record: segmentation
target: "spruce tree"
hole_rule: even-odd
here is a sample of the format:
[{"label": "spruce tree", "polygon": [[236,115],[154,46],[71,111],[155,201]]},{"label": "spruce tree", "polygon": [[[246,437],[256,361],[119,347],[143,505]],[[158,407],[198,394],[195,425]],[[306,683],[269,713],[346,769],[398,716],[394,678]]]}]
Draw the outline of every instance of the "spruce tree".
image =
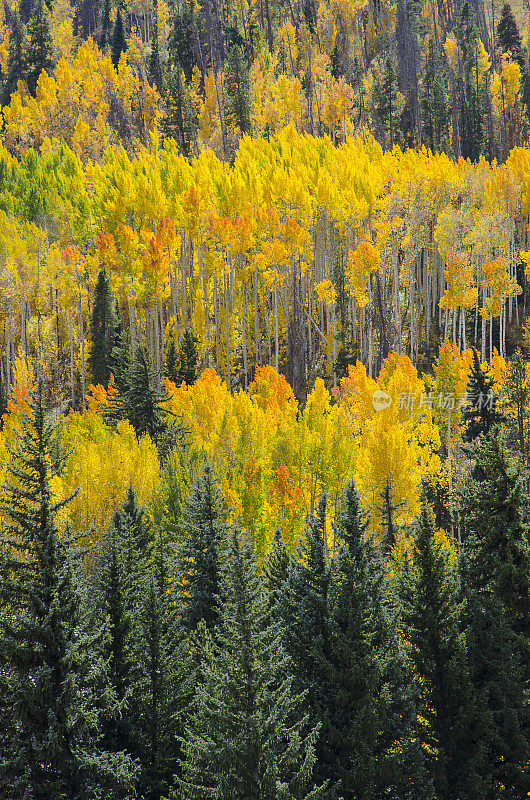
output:
[{"label": "spruce tree", "polygon": [[460,88],[460,116],[462,157],[475,161],[479,159],[483,151],[484,139],[484,127],[483,88],[479,85],[477,68],[479,33],[477,28],[475,14],[473,8],[469,2],[465,0],[461,7],[460,12],[455,28],[456,37],[462,53],[463,77]]},{"label": "spruce tree", "polygon": [[381,505],[379,508],[381,519],[381,524],[383,532],[382,541],[383,552],[388,555],[396,543],[397,529],[395,521],[396,512],[400,508],[402,504],[395,504],[390,481],[388,479],[385,488],[381,494]]},{"label": "spruce tree", "polygon": [[103,51],[105,51],[109,45],[111,32],[111,0],[103,0],[103,10],[101,19],[99,39],[98,42],[99,48]]},{"label": "spruce tree", "polygon": [[175,342],[174,336],[171,336],[169,340],[164,366],[164,373],[169,380],[176,384],[178,383],[178,354]]},{"label": "spruce tree", "polygon": [[506,420],[510,433],[510,443],[515,445],[519,451],[524,462],[527,456],[528,447],[527,440],[527,409],[530,403],[530,389],[528,385],[526,370],[527,361],[519,348],[513,355],[508,365],[508,369],[503,384],[503,396],[504,406],[511,411]]},{"label": "spruce tree", "polygon": [[197,380],[197,364],[198,360],[197,349],[197,339],[190,331],[186,329],[183,334],[180,344],[178,358],[178,368],[177,385],[183,382],[187,385],[191,385]]},{"label": "spruce tree", "polygon": [[128,337],[124,325],[119,305],[116,301],[113,319],[114,326],[110,356],[108,367],[114,378],[114,383],[119,392],[123,392],[126,390],[129,370],[131,365],[131,355]]},{"label": "spruce tree", "polygon": [[289,672],[289,661],[282,647],[278,627],[269,622],[266,598],[256,573],[256,561],[247,539],[234,532],[230,541],[222,590],[223,601],[220,627],[204,667],[204,682],[198,685],[196,703],[185,733],[184,775],[179,784],[184,796],[191,798],[215,797],[221,800],[232,798],[270,800],[326,797],[327,787],[317,788],[313,784],[314,744],[318,730],[310,725],[303,712],[304,696],[294,692]]},{"label": "spruce tree", "polygon": [[289,570],[290,558],[280,529],[276,529],[272,542],[263,563],[263,579],[266,590],[270,593],[272,602],[275,602],[280,596],[289,577]]},{"label": "spruce tree", "polygon": [[138,437],[148,434],[154,441],[158,441],[168,427],[160,404],[167,398],[158,389],[156,380],[149,362],[149,356],[145,347],[137,345],[132,363],[127,373],[127,385],[124,391],[120,392],[108,409],[107,416],[108,420],[127,419],[135,430]]},{"label": "spruce tree", "polygon": [[3,89],[3,105],[8,105],[12,94],[17,89],[18,81],[25,78],[26,74],[26,64],[24,56],[24,29],[16,7],[10,18],[10,31],[7,70],[7,74]]},{"label": "spruce tree", "polygon": [[396,620],[390,616],[382,589],[382,574],[373,574],[374,555],[370,552],[372,545],[365,540],[366,520],[361,508],[353,481],[347,487],[344,505],[338,519],[337,533],[344,541],[332,565],[328,597],[328,620],[324,646],[316,658],[322,677],[323,690],[318,706],[318,717],[322,722],[322,731],[316,746],[317,760],[315,772],[318,779],[330,779],[344,800],[363,800],[383,796],[419,798],[427,796],[427,782],[424,775],[421,750],[415,742],[415,710],[411,674],[398,640]]},{"label": "spruce tree", "polygon": [[441,57],[435,43],[431,38],[429,42],[421,86],[422,133],[425,144],[434,152],[440,152],[447,144],[447,131],[449,120],[449,112],[444,74]]},{"label": "spruce tree", "polygon": [[162,72],[159,48],[158,6],[158,0],[154,0],[150,44],[149,67],[149,72],[152,82],[161,90],[162,88]]},{"label": "spruce tree", "polygon": [[35,96],[39,76],[43,70],[50,74],[54,64],[52,56],[53,52],[53,43],[49,26],[48,11],[45,0],[36,0],[31,17],[27,25],[28,43],[26,58],[27,86],[31,94]]},{"label": "spruce tree", "polygon": [[395,143],[399,143],[401,137],[400,135],[398,115],[398,85],[396,69],[391,55],[388,54],[383,63],[380,77],[374,81],[373,96],[374,108],[383,126],[385,134],[387,147],[391,148]]},{"label": "spruce tree", "polygon": [[139,607],[140,625],[137,629],[136,654],[140,679],[137,686],[135,705],[137,718],[141,770],[139,784],[139,796],[155,800],[167,796],[180,769],[179,762],[181,751],[180,743],[186,711],[192,699],[195,679],[189,644],[184,635],[179,620],[179,607],[175,597],[173,579],[164,545],[159,537],[154,553],[153,562],[145,572],[143,601]]},{"label": "spruce tree", "polygon": [[494,391],[495,382],[481,366],[477,349],[473,347],[473,360],[467,386],[466,406],[462,409],[462,420],[466,427],[463,435],[464,441],[471,442],[481,434],[488,435],[493,427],[503,421],[504,417],[497,409],[498,396]]},{"label": "spruce tree", "polygon": [[250,109],[250,88],[248,67],[242,50],[239,45],[233,45],[228,55],[226,70],[225,87],[227,102],[226,116],[231,121],[233,126],[239,128],[241,134],[250,134],[251,130]]},{"label": "spruce tree", "polygon": [[[172,26],[168,38],[169,61],[173,68],[180,68],[184,70],[186,81],[190,81],[192,77],[193,68],[195,64],[193,34],[197,21],[194,14],[194,3],[190,0],[185,0],[179,8],[175,8],[172,18]],[[197,31],[200,37],[200,30]]]},{"label": "spruce tree", "polygon": [[510,6],[508,3],[504,3],[501,13],[501,17],[497,26],[497,37],[498,43],[504,53],[510,52],[513,60],[518,62],[522,72],[524,69],[524,55],[521,37],[518,30],[516,21]]},{"label": "spruce tree", "polygon": [[524,796],[530,780],[530,713],[528,702],[530,687],[530,535],[522,514],[524,483],[518,464],[512,460],[499,431],[495,436],[477,441],[471,453],[475,466],[464,487],[459,505],[459,513],[464,532],[464,547],[461,570],[467,604],[466,617],[469,657],[474,685],[488,716],[486,730],[488,796],[510,800]]},{"label": "spruce tree", "polygon": [[480,720],[467,666],[465,640],[459,628],[461,611],[458,599],[457,575],[442,544],[436,540],[434,521],[429,510],[423,505],[416,525],[413,564],[409,575],[410,585],[402,588],[401,597],[411,599],[405,603],[403,627],[410,657],[421,698],[417,712],[423,721],[418,728],[418,736],[423,749],[429,774],[433,782],[437,800],[471,799],[470,791],[477,791],[481,782],[483,752],[475,742],[479,740]]},{"label": "spruce tree", "polygon": [[87,630],[87,615],[76,587],[68,536],[60,536],[56,524],[56,515],[70,499],[54,502],[50,481],[62,470],[64,462],[53,431],[47,422],[41,383],[28,411],[22,414],[22,433],[16,433],[16,443],[7,468],[9,477],[3,488],[2,571],[0,577],[0,651],[6,706],[11,710],[1,755],[0,772],[8,782],[2,794],[8,800],[23,798],[56,798],[60,800],[83,800],[103,796],[108,798],[129,797],[134,791],[135,770],[129,757],[122,752],[110,753],[102,748],[103,717],[118,709],[100,648],[105,636],[104,628]]},{"label": "spruce tree", "polygon": [[203,619],[209,631],[217,624],[219,612],[217,600],[220,589],[220,565],[225,532],[224,519],[225,515],[223,500],[216,483],[211,467],[206,463],[201,474],[197,479],[183,509],[181,526],[185,537],[177,548],[179,565],[179,577],[182,590],[182,621],[187,630],[192,632]]},{"label": "spruce tree", "polygon": [[167,71],[164,87],[164,111],[160,123],[160,128],[165,138],[174,138],[177,143],[182,154],[186,156],[190,155],[192,142],[195,140],[197,125],[188,92],[185,84],[183,72],[178,61]]},{"label": "spruce tree", "polygon": [[111,56],[114,67],[117,69],[120,61],[121,54],[127,50],[127,45],[121,9],[119,5],[114,27],[110,41],[111,51]]},{"label": "spruce tree", "polygon": [[107,388],[110,377],[112,362],[112,353],[115,342],[116,321],[109,278],[103,268],[98,275],[94,293],[94,298],[89,327],[90,351],[88,358],[88,365],[94,385],[100,384]]}]

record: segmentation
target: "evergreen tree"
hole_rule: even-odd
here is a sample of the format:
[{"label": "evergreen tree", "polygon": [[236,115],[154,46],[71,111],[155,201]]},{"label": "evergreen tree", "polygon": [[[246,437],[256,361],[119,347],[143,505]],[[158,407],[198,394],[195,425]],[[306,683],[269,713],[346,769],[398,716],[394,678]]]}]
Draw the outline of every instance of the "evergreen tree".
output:
[{"label": "evergreen tree", "polygon": [[27,85],[31,94],[35,96],[39,76],[44,69],[49,75],[54,65],[52,56],[53,50],[53,41],[50,33],[48,11],[45,0],[36,0],[31,17],[27,25],[28,39],[28,46],[26,56]]},{"label": "evergreen tree", "polygon": [[227,101],[226,115],[234,127],[238,127],[242,134],[250,134],[251,130],[250,109],[250,88],[248,67],[242,50],[239,45],[233,45],[229,52],[226,66],[225,89]]},{"label": "evergreen tree", "polygon": [[387,147],[391,148],[395,143],[399,143],[400,139],[400,134],[398,116],[398,85],[396,69],[392,58],[389,53],[383,62],[381,75],[374,80],[373,95],[373,102],[375,111],[383,126]]},{"label": "evergreen tree", "polygon": [[178,772],[181,752],[179,741],[182,736],[186,709],[191,701],[195,682],[189,644],[183,634],[178,617],[178,605],[175,600],[173,583],[169,575],[169,565],[164,545],[159,538],[154,554],[153,563],[146,572],[144,582],[144,600],[140,607],[141,624],[136,641],[136,653],[140,679],[135,702],[139,732],[141,771],[139,785],[140,796],[154,800],[167,796]]},{"label": "evergreen tree", "polygon": [[459,628],[461,609],[459,605],[457,576],[441,543],[436,541],[434,520],[424,504],[416,526],[414,545],[414,556],[409,587],[403,587],[401,595],[410,598],[410,602],[405,602],[404,619],[404,634],[409,646],[409,653],[422,701],[417,711],[423,722],[417,732],[423,748],[429,773],[433,781],[437,800],[454,800],[482,796],[480,792],[483,752],[474,743],[478,741],[479,719],[466,662],[465,640]]},{"label": "evergreen tree", "polygon": [[17,89],[18,81],[24,79],[26,75],[26,64],[24,56],[24,30],[16,7],[10,18],[10,29],[8,57],[6,78],[3,89],[3,105],[8,105],[12,94]]},{"label": "evergreen tree", "polygon": [[127,375],[127,388],[119,394],[113,403],[109,405],[107,416],[109,420],[126,418],[134,428],[138,437],[148,434],[156,442],[163,434],[167,427],[160,404],[167,398],[157,389],[156,380],[150,365],[148,353],[143,346],[138,345],[135,350],[134,358]]},{"label": "evergreen tree", "polygon": [[87,616],[76,588],[67,536],[60,536],[56,526],[56,515],[69,499],[53,503],[51,481],[62,469],[64,463],[53,431],[47,423],[41,383],[28,411],[22,414],[22,432],[17,434],[8,469],[9,480],[3,487],[2,571],[0,578],[0,656],[5,693],[5,705],[11,712],[0,758],[0,772],[7,782],[2,794],[8,800],[23,798],[56,798],[60,800],[82,800],[104,796],[108,798],[129,797],[134,790],[135,770],[129,757],[122,752],[110,753],[101,747],[103,715],[112,713],[116,705],[100,649],[104,636],[104,628],[86,630]]},{"label": "evergreen tree", "polygon": [[447,129],[449,121],[449,113],[446,88],[441,58],[435,43],[431,38],[428,46],[425,67],[421,84],[421,106],[423,127],[422,131],[425,144],[434,152],[441,152],[447,144]]},{"label": "evergreen tree", "polygon": [[169,340],[165,361],[165,365],[164,373],[169,380],[176,384],[178,383],[178,355],[174,337],[172,335]]},{"label": "evergreen tree", "polygon": [[178,370],[177,385],[183,382],[187,385],[191,385],[197,380],[197,364],[198,360],[197,351],[197,339],[190,331],[185,330],[181,340],[178,357]]},{"label": "evergreen tree", "polygon": [[128,374],[131,366],[131,356],[129,343],[127,334],[124,327],[121,312],[117,301],[114,310],[114,327],[111,352],[110,351],[109,370],[114,376],[114,383],[119,392],[123,393],[127,387]]},{"label": "evergreen tree", "polygon": [[325,643],[319,662],[324,686],[317,713],[323,727],[316,748],[317,756],[316,775],[340,786],[338,791],[343,800],[361,800],[386,796],[415,799],[428,796],[428,786],[424,774],[421,750],[415,742],[415,708],[411,674],[398,641],[396,620],[390,616],[382,589],[382,572],[374,575],[372,547],[364,538],[366,519],[361,509],[353,481],[347,487],[344,505],[338,520],[337,532],[344,542],[332,564],[328,596],[329,618]]},{"label": "evergreen tree", "polygon": [[151,31],[149,65],[149,73],[152,81],[161,91],[162,87],[162,71],[160,58],[159,45],[158,8],[158,0],[154,0],[153,9],[153,13]]},{"label": "evergreen tree", "polygon": [[197,125],[188,92],[185,83],[182,69],[178,61],[167,72],[164,88],[164,111],[160,123],[160,128],[164,137],[175,139],[183,155],[190,156],[191,146],[196,137]]},{"label": "evergreen tree", "polygon": [[111,32],[111,0],[103,0],[103,9],[100,28],[100,32],[98,44],[101,50],[105,52],[109,45]]},{"label": "evergreen tree", "polygon": [[526,360],[519,348],[511,358],[503,384],[503,399],[505,407],[514,412],[514,418],[511,413],[506,420],[511,434],[510,439],[516,446],[525,462],[528,448],[527,441],[527,409],[530,403],[530,389],[528,385],[526,370]]},{"label": "evergreen tree", "polygon": [[263,563],[263,576],[264,586],[270,594],[273,603],[279,598],[289,577],[289,570],[290,558],[282,535],[281,530],[277,529],[274,534],[273,540]]},{"label": "evergreen tree", "polygon": [[[530,687],[530,535],[522,516],[524,483],[517,464],[511,460],[502,437],[499,433],[475,444],[472,455],[476,465],[464,488],[460,502],[460,517],[465,533],[465,547],[462,562],[463,583],[467,600],[468,646],[474,684],[489,715],[486,735],[489,791],[487,796],[514,799],[523,796],[530,781],[530,713],[528,702]],[[475,472],[481,476],[479,481],[474,476]]]},{"label": "evergreen tree", "polygon": [[381,517],[381,523],[383,531],[382,545],[384,553],[388,555],[394,546],[396,542],[397,529],[395,521],[396,512],[403,504],[395,505],[390,480],[388,480],[381,495],[382,504],[379,510]]},{"label": "evergreen tree", "polygon": [[488,435],[492,427],[503,421],[503,416],[497,409],[498,396],[494,391],[495,382],[481,366],[477,349],[473,347],[473,361],[469,376],[467,388],[467,403],[462,412],[462,420],[466,427],[463,435],[464,441],[471,442],[481,434]]},{"label": "evergreen tree", "polygon": [[127,45],[121,9],[121,6],[119,6],[110,42],[111,50],[111,56],[114,67],[117,69],[120,61],[121,54],[127,50]]},{"label": "evergreen tree", "polygon": [[504,53],[510,52],[514,61],[517,61],[523,72],[524,68],[524,55],[521,37],[518,30],[516,21],[509,4],[505,2],[501,12],[501,16],[497,28],[497,37],[498,43]]},{"label": "evergreen tree", "polygon": [[474,11],[468,0],[464,1],[455,28],[457,40],[462,52],[463,78],[460,88],[460,119],[462,156],[473,161],[478,160],[483,151],[484,139],[484,128],[483,87],[479,85],[478,60],[478,50],[479,36]]},{"label": "evergreen tree", "polygon": [[195,64],[193,40],[193,32],[197,22],[194,15],[194,3],[190,0],[186,0],[181,4],[179,9],[176,8],[172,16],[172,26],[168,38],[168,42],[169,60],[172,67],[184,70],[186,81],[190,81],[192,77],[193,68]]},{"label": "evergreen tree", "polygon": [[204,666],[204,682],[198,685],[196,704],[185,734],[184,774],[179,786],[187,798],[215,797],[224,800],[231,798],[273,800],[284,797],[299,800],[326,796],[326,787],[315,789],[311,775],[314,762],[314,744],[318,730],[310,727],[303,713],[304,696],[293,692],[288,660],[282,647],[278,627],[268,622],[267,600],[256,574],[256,562],[247,541],[235,531],[230,542],[222,591],[223,603],[220,628]]},{"label": "evergreen tree", "polygon": [[220,572],[221,554],[225,533],[223,499],[218,489],[210,466],[206,464],[191,491],[182,513],[182,527],[185,537],[178,549],[182,592],[182,617],[185,627],[190,631],[194,630],[202,619],[207,627],[210,631],[218,621],[218,609],[217,600],[220,589]]},{"label": "evergreen tree", "polygon": [[94,385],[100,384],[107,388],[110,377],[112,362],[112,353],[115,342],[116,322],[109,279],[104,269],[99,272],[95,288],[94,298],[89,327],[90,351],[88,358],[88,365]]}]

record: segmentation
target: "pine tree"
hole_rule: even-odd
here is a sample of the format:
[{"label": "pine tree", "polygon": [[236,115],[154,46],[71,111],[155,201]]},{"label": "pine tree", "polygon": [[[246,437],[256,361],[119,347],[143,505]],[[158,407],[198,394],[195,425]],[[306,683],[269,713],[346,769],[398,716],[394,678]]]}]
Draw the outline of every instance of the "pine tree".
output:
[{"label": "pine tree", "polygon": [[51,74],[54,64],[52,56],[53,50],[53,42],[50,31],[47,6],[44,0],[36,0],[31,17],[27,25],[27,29],[29,41],[26,56],[27,83],[30,93],[35,96],[39,76],[43,70]]},{"label": "pine tree", "polygon": [[504,53],[511,53],[513,60],[517,61],[523,72],[524,68],[524,56],[521,37],[518,30],[516,21],[509,4],[505,2],[501,12],[501,16],[497,28],[497,37],[498,43]]},{"label": "pine tree", "polygon": [[3,89],[3,105],[8,105],[12,94],[17,89],[18,81],[24,79],[26,75],[26,64],[24,56],[24,30],[16,7],[11,16],[7,70],[7,74]]},{"label": "pine tree", "polygon": [[109,279],[103,268],[98,275],[94,293],[94,298],[89,327],[90,351],[88,358],[88,365],[94,385],[100,384],[107,388],[110,377],[112,362],[112,352],[115,342],[116,322]]},{"label": "pine tree", "polygon": [[419,726],[418,735],[423,748],[429,773],[433,781],[437,800],[471,799],[470,791],[477,791],[476,797],[481,797],[478,788],[481,782],[483,753],[475,742],[478,738],[479,718],[467,667],[465,641],[459,627],[461,611],[458,601],[458,586],[456,573],[440,543],[436,541],[434,521],[429,510],[423,505],[416,525],[412,571],[410,575],[411,585],[401,592],[402,597],[410,596],[410,603],[405,603],[404,618],[404,633],[409,649],[409,654],[422,700],[417,712],[424,722]]},{"label": "pine tree", "polygon": [[388,54],[383,63],[381,76],[374,81],[373,96],[374,108],[383,126],[385,134],[387,147],[391,148],[395,143],[399,143],[400,139],[400,133],[398,119],[398,85],[396,69],[392,57]]},{"label": "pine tree", "polygon": [[384,796],[418,798],[428,796],[428,785],[424,774],[421,750],[416,743],[414,692],[411,673],[398,640],[396,621],[389,613],[383,590],[382,572],[375,574],[373,568],[376,559],[371,550],[372,546],[365,538],[366,518],[360,508],[358,496],[352,481],[347,487],[344,505],[338,519],[337,533],[344,541],[332,565],[328,597],[329,618],[324,646],[317,663],[321,669],[323,688],[317,714],[323,725],[316,749],[317,755],[316,776],[340,786],[338,793],[346,800],[362,800]]},{"label": "pine tree", "polygon": [[190,331],[185,330],[181,340],[178,357],[178,372],[177,385],[183,382],[187,385],[191,385],[197,380],[197,364],[198,360],[197,351],[197,339]]},{"label": "pine tree", "polygon": [[435,43],[431,38],[429,42],[421,88],[422,132],[424,143],[434,152],[441,152],[447,144],[447,129],[449,121],[449,113],[446,88],[441,58]]},{"label": "pine tree", "polygon": [[114,67],[117,69],[120,61],[121,54],[127,50],[127,45],[122,15],[121,6],[118,9],[115,23],[110,42],[111,50],[111,56]]},{"label": "pine tree", "polygon": [[263,576],[264,586],[270,594],[273,602],[280,596],[288,579],[290,559],[281,531],[277,529],[274,534],[273,540],[263,563]]},{"label": "pine tree", "polygon": [[288,660],[282,647],[278,627],[268,621],[267,601],[256,574],[256,561],[247,540],[234,531],[230,542],[223,585],[223,604],[220,628],[204,668],[204,682],[198,685],[196,704],[185,734],[184,775],[179,784],[185,796],[190,798],[259,798],[263,800],[318,798],[326,796],[326,787],[315,789],[311,775],[314,762],[314,744],[318,731],[309,725],[303,711],[304,696],[293,692]]},{"label": "pine tree", "polygon": [[114,310],[114,327],[112,345],[109,363],[109,371],[114,375],[114,383],[118,391],[122,392],[126,391],[128,375],[131,365],[131,356],[129,343],[127,334],[124,326],[119,304],[116,302]]},{"label": "pine tree", "polygon": [[384,553],[388,555],[396,543],[397,527],[396,528],[395,517],[396,513],[402,504],[398,505],[395,504],[390,481],[388,479],[385,488],[381,494],[382,505],[379,509],[381,517],[381,523],[383,531],[382,545]]},{"label": "pine tree", "polygon": [[483,91],[479,83],[477,64],[479,35],[474,10],[467,0],[462,5],[455,29],[457,40],[462,52],[463,78],[460,89],[460,119],[462,156],[476,162],[479,158],[483,151],[484,139],[484,112],[482,96]]},{"label": "pine tree", "polygon": [[528,706],[528,694],[530,690],[530,534],[522,515],[524,483],[518,464],[511,459],[501,433],[476,443],[471,454],[476,466],[464,487],[459,505],[460,520],[464,530],[464,551],[462,561],[463,582],[467,603],[468,650],[474,684],[488,715],[486,732],[489,796],[510,799],[524,796],[530,777],[530,712]]},{"label": "pine tree", "polygon": [[223,499],[218,489],[210,466],[206,464],[191,491],[182,513],[182,528],[185,537],[178,549],[178,557],[180,568],[179,577],[182,589],[182,621],[188,631],[194,630],[202,619],[207,627],[210,631],[217,623],[219,614],[217,600],[220,589],[220,573],[221,555],[225,534]]},{"label": "pine tree", "polygon": [[191,146],[196,137],[197,125],[186,86],[182,69],[178,62],[167,71],[164,88],[164,111],[160,123],[160,128],[164,137],[175,139],[183,155],[190,156]]},{"label": "pine tree", "polygon": [[159,537],[155,550],[153,562],[144,575],[144,598],[140,608],[141,625],[138,630],[136,653],[140,679],[137,687],[136,706],[139,732],[141,772],[139,784],[139,796],[155,800],[167,796],[178,772],[181,753],[179,741],[182,736],[186,711],[192,699],[195,679],[189,644],[184,636],[178,617],[178,605],[175,599],[173,583],[169,576],[169,565],[165,547]]},{"label": "pine tree", "polygon": [[471,442],[481,434],[488,435],[493,427],[503,421],[503,416],[497,409],[498,396],[494,391],[495,382],[481,366],[477,349],[473,347],[473,360],[467,386],[467,403],[462,412],[462,420],[466,427],[463,435],[464,441]]},{"label": "pine tree", "polygon": [[137,345],[132,363],[127,374],[127,386],[109,406],[106,414],[109,421],[120,419],[128,419],[135,430],[138,437],[148,434],[154,441],[158,441],[168,427],[160,404],[167,398],[158,389],[145,347]]},{"label": "pine tree", "polygon": [[151,79],[158,89],[162,89],[162,72],[159,48],[158,8],[158,0],[154,0],[150,45],[149,68],[149,72]]},{"label": "pine tree", "polygon": [[165,359],[164,373],[169,380],[176,384],[178,383],[178,355],[174,337],[170,336],[169,342]]},{"label": "pine tree", "polygon": [[41,383],[28,411],[22,414],[22,432],[17,434],[8,469],[9,480],[3,488],[2,572],[0,576],[0,659],[4,681],[5,704],[11,711],[1,756],[0,771],[7,783],[2,795],[8,800],[27,798],[50,798],[80,800],[101,796],[109,798],[128,797],[134,790],[135,769],[127,754],[106,752],[101,746],[103,715],[111,713],[116,706],[100,647],[104,636],[104,628],[86,630],[87,617],[74,581],[72,559],[67,536],[60,536],[56,526],[56,515],[70,499],[54,502],[50,481],[62,470],[65,458],[61,456],[54,432],[47,423]]},{"label": "pine tree", "polygon": [[168,38],[169,61],[173,69],[180,68],[184,70],[186,81],[190,82],[195,63],[193,37],[193,32],[196,27],[196,21],[194,13],[195,6],[191,0],[186,0],[180,5],[180,9],[176,8],[172,16],[172,26]]},{"label": "pine tree", "polygon": [[100,32],[98,44],[100,49],[105,52],[108,47],[110,42],[111,28],[111,0],[104,0],[103,5],[103,9],[100,28]]},{"label": "pine tree", "polygon": [[526,367],[527,361],[519,348],[513,355],[509,363],[508,368],[503,384],[503,399],[505,407],[515,412],[515,420],[511,415],[506,419],[511,433],[510,439],[515,442],[524,462],[526,459],[528,447],[527,440],[527,423],[528,409],[530,402],[530,390],[527,379]]},{"label": "pine tree", "polygon": [[251,130],[250,109],[250,88],[248,67],[242,50],[239,45],[233,45],[230,50],[227,61],[225,83],[225,89],[227,101],[226,115],[234,127],[238,127],[242,134],[250,134]]}]

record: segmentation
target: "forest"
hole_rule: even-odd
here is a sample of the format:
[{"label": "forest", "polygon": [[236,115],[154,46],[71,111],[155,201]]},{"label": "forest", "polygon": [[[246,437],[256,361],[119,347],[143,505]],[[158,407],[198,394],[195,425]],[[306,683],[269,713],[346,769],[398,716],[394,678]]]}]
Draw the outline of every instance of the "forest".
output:
[{"label": "forest", "polygon": [[520,4],[459,0],[167,0],[4,0],[0,14],[0,793],[4,800],[526,800],[530,795],[530,12]]}]

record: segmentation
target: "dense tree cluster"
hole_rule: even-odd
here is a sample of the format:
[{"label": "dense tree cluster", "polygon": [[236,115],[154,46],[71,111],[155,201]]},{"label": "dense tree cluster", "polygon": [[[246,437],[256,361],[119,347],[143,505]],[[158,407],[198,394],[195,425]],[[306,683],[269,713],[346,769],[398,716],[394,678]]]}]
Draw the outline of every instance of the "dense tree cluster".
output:
[{"label": "dense tree cluster", "polygon": [[[78,537],[59,533],[59,519],[73,497],[57,498],[52,488],[66,465],[59,429],[47,420],[42,382],[26,405],[10,454],[1,507],[3,522],[0,555],[0,760],[2,797],[113,798],[263,798],[371,800],[385,796],[431,800],[519,800],[529,787],[530,537],[525,517],[528,501],[521,466],[514,463],[498,425],[478,433],[469,444],[468,472],[457,495],[459,539],[439,529],[425,500],[411,528],[394,525],[393,543],[374,537],[353,480],[346,484],[334,522],[330,524],[325,493],[308,519],[297,552],[291,552],[278,530],[262,562],[222,496],[210,464],[203,464],[181,507],[175,529],[158,530],[130,488],[98,549],[87,551]],[[386,492],[387,515],[394,513],[390,493]]]}]

